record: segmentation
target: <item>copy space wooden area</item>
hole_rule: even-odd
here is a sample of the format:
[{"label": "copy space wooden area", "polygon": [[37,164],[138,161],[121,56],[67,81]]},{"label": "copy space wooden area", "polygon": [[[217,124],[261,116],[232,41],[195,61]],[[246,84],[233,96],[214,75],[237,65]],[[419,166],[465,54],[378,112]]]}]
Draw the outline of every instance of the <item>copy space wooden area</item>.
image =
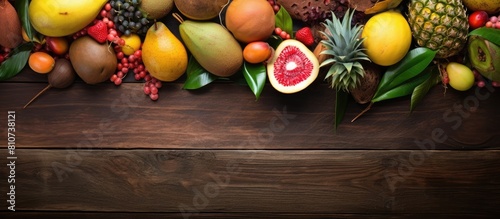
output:
[{"label": "copy space wooden area", "polygon": [[[108,83],[89,85],[79,82],[64,90],[51,89],[26,109],[21,108],[33,95],[46,86],[45,78],[26,71],[9,81],[0,83],[1,141],[6,146],[7,111],[16,110],[16,213],[9,212],[5,200],[0,213],[1,218],[161,218],[393,218],[403,217],[424,218],[487,218],[500,213],[500,133],[498,125],[500,118],[500,92],[494,88],[459,92],[449,90],[444,96],[442,87],[436,86],[413,113],[409,114],[409,99],[405,98],[375,104],[370,111],[354,123],[348,122],[366,106],[351,103],[344,121],[335,133],[333,126],[335,92],[319,80],[305,91],[291,95],[279,94],[268,85],[257,102],[248,87],[235,82],[217,82],[197,91],[183,91],[181,82],[163,84],[158,102],[153,102],[142,93],[142,83],[128,82],[118,87]],[[0,168],[2,195],[7,200],[7,151],[5,146],[1,149],[4,166]]]}]

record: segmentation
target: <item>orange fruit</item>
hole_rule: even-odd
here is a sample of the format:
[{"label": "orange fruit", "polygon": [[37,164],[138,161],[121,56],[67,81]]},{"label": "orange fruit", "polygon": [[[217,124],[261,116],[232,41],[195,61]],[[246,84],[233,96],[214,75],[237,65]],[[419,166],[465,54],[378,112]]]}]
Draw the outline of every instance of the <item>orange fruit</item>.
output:
[{"label": "orange fruit", "polygon": [[45,74],[48,73],[54,68],[55,64],[55,60],[52,56],[47,53],[43,52],[33,52],[29,57],[28,63],[30,68],[34,71],[41,74]]},{"label": "orange fruit", "polygon": [[275,28],[275,15],[272,7],[267,0],[233,0],[227,8],[225,18],[226,27],[238,41],[246,43],[265,40],[271,36]]},{"label": "orange fruit", "polygon": [[273,50],[271,46],[267,43],[262,41],[255,41],[257,42],[252,42],[246,45],[243,51],[243,56],[244,60],[250,63],[256,64],[257,63],[261,63],[267,60],[271,57]]}]

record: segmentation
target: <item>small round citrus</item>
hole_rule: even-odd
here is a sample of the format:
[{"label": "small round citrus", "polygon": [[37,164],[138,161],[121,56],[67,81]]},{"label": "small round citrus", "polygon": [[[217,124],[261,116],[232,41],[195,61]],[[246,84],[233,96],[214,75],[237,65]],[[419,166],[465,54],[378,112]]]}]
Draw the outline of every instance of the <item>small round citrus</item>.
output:
[{"label": "small round citrus", "polygon": [[243,58],[248,62],[253,64],[260,63],[261,63],[267,60],[271,57],[273,50],[271,46],[266,42],[260,41],[255,41],[257,42],[252,42],[246,45],[243,51]]},{"label": "small round citrus", "polygon": [[122,35],[120,38],[124,40],[125,42],[124,46],[122,46],[122,52],[126,55],[132,55],[136,50],[140,49],[141,44],[141,40],[139,36],[136,34],[132,34],[128,35]]},{"label": "small round citrus", "polygon": [[45,74],[48,73],[54,68],[55,64],[55,60],[52,56],[47,53],[43,52],[33,52],[29,57],[28,63],[30,68],[34,71],[41,74]]},{"label": "small round citrus", "polygon": [[375,15],[368,20],[365,25],[362,32],[361,37],[364,38],[363,46],[366,50],[365,52],[373,63],[383,66],[389,66],[398,62],[406,55],[410,48],[412,39],[411,30],[408,23],[401,13],[394,11],[387,11]]}]

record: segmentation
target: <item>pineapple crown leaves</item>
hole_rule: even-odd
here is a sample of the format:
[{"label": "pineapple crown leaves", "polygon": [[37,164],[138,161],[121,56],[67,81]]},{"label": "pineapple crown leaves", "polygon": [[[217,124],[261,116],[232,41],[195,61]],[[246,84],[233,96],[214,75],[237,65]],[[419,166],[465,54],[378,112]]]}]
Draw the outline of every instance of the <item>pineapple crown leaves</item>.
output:
[{"label": "pineapple crown leaves", "polygon": [[320,63],[320,67],[332,65],[324,79],[329,79],[332,88],[339,90],[349,91],[358,85],[360,78],[364,77],[364,71],[363,67],[359,61],[365,60],[370,61],[368,57],[364,52],[362,45],[364,39],[360,38],[361,33],[363,29],[363,25],[351,25],[354,12],[354,10],[348,9],[345,14],[342,20],[338,19],[332,11],[332,20],[327,19],[323,25],[325,26],[325,30],[320,33],[327,38],[321,41],[321,42],[327,49],[320,53],[322,54],[326,54],[332,57]]}]

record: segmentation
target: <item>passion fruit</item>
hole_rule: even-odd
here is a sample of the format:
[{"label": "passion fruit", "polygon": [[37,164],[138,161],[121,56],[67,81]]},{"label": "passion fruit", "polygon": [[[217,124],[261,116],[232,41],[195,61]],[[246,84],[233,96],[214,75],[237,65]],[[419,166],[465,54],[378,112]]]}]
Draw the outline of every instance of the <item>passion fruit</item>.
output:
[{"label": "passion fruit", "polygon": [[279,44],[272,58],[267,65],[267,72],[270,83],[279,92],[288,94],[298,92],[308,87],[317,78],[319,71],[319,64],[318,60],[311,50],[298,40],[292,39],[288,39]]},{"label": "passion fruit", "polygon": [[103,82],[109,79],[115,72],[117,64],[117,59],[114,50],[106,44],[100,44],[92,38],[88,36],[84,36],[77,39],[71,43],[69,50],[69,56],[74,70],[83,81],[89,84],[95,84]]},{"label": "passion fruit", "polygon": [[275,30],[275,15],[272,7],[267,0],[233,0],[226,9],[225,20],[226,27],[234,36],[237,40],[244,43],[248,43],[256,41],[263,41],[269,38]]}]

